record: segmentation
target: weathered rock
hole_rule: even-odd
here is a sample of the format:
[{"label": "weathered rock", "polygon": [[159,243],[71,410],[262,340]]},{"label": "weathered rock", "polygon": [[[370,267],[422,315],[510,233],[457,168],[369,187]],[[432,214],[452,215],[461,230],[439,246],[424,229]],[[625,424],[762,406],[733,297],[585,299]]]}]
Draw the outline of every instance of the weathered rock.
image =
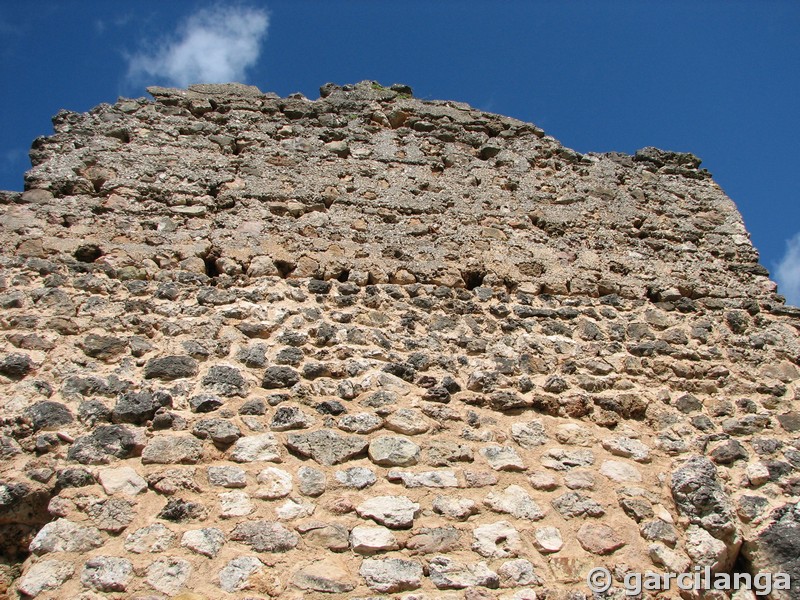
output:
[{"label": "weathered rock", "polygon": [[421,584],[423,573],[422,566],[417,562],[393,558],[388,559],[366,559],[362,562],[359,573],[365,580],[367,586],[372,590],[383,593],[394,593],[402,591],[417,589]]},{"label": "weathered rock", "polygon": [[145,580],[151,587],[160,592],[169,596],[174,596],[185,586],[192,576],[193,571],[190,563],[183,559],[175,557],[168,557],[156,560],[147,567]]},{"label": "weathered rock", "polygon": [[787,503],[771,512],[767,523],[753,536],[746,540],[742,549],[754,572],[786,573],[791,581],[791,590],[774,590],[772,596],[777,600],[788,600],[795,597],[799,591],[800,573],[800,506],[795,503]]},{"label": "weathered rock", "polygon": [[372,554],[384,551],[395,550],[399,547],[397,540],[393,533],[388,529],[384,527],[366,526],[355,526],[350,533],[350,545],[353,551],[360,554]]},{"label": "weathered rock", "polygon": [[718,481],[716,468],[711,461],[703,457],[693,457],[672,474],[670,489],[678,510],[693,523],[701,527],[719,539],[733,539],[736,535],[736,526],[731,503]]},{"label": "weathered rock", "polygon": [[626,544],[625,540],[613,529],[607,525],[591,523],[588,522],[583,524],[577,533],[576,537],[581,546],[587,551],[599,555],[604,555],[612,553]]},{"label": "weathered rock", "polygon": [[110,495],[119,494],[130,496],[134,496],[143,493],[147,490],[147,482],[133,469],[129,467],[122,467],[113,469],[104,469],[98,472],[98,480],[106,493]]},{"label": "weathered rock", "polygon": [[189,549],[194,552],[208,557],[213,558],[218,554],[224,544],[226,539],[223,531],[217,528],[212,527],[195,530],[186,531],[182,536],[180,545]]},{"label": "weathered rock", "polygon": [[230,456],[231,460],[241,463],[260,462],[281,462],[281,457],[279,448],[275,437],[271,434],[266,433],[258,435],[242,437],[236,440],[230,451]]},{"label": "weathered rock", "polygon": [[177,536],[169,529],[161,523],[155,523],[142,528],[131,533],[126,537],[124,545],[125,550],[137,554],[163,552],[172,546]]},{"label": "weathered rock", "polygon": [[492,492],[485,497],[484,504],[493,510],[497,512],[510,514],[516,518],[534,521],[544,518],[545,513],[522,487],[515,485],[510,485],[501,492]]},{"label": "weathered rock", "polygon": [[87,552],[101,546],[104,541],[102,534],[96,527],[79,525],[68,520],[61,518],[46,524],[37,534],[30,544],[30,551],[35,554],[40,555],[52,552]]},{"label": "weathered rock", "polygon": [[348,488],[363,489],[372,485],[378,480],[373,471],[364,467],[353,467],[343,470],[334,472],[334,476],[337,482],[343,486]]},{"label": "weathered rock", "polygon": [[193,377],[198,374],[199,367],[198,362],[189,356],[181,355],[176,355],[159,358],[150,359],[146,364],[144,370],[144,377],[147,379],[160,379],[166,381],[170,381],[183,378]]},{"label": "weathered rock", "polygon": [[81,574],[81,583],[86,587],[102,592],[125,592],[133,577],[133,565],[130,560],[125,558],[106,556],[97,556],[86,561]]},{"label": "weathered rock", "polygon": [[164,435],[152,437],[142,453],[142,464],[193,464],[199,462],[203,455],[203,443],[193,436],[183,435]]},{"label": "weathered rock", "polygon": [[485,458],[491,468],[498,471],[521,471],[527,468],[515,450],[511,447],[489,446],[479,449],[480,454]]},{"label": "weathered rock", "polygon": [[72,563],[60,560],[43,560],[32,565],[30,569],[26,572],[20,580],[17,587],[19,591],[28,596],[33,597],[39,596],[43,591],[57,589],[74,574],[75,569]]},{"label": "weathered rock", "polygon": [[360,517],[373,519],[378,523],[394,529],[402,529],[411,527],[420,509],[420,505],[413,502],[404,496],[378,496],[369,499],[356,506],[355,510]]},{"label": "weathered rock", "polygon": [[291,579],[291,584],[302,590],[306,590],[332,594],[342,594],[352,591],[356,586],[356,581],[342,561],[330,557],[320,561],[316,561],[295,571]]},{"label": "weathered rock", "polygon": [[491,524],[481,525],[473,530],[474,541],[472,545],[472,550],[487,558],[504,558],[517,556],[522,549],[522,541],[519,533],[512,525],[505,521],[500,521]]},{"label": "weathered rock", "polygon": [[370,441],[368,450],[369,458],[376,464],[383,466],[410,466],[417,463],[420,455],[420,450],[419,446],[407,438],[395,436],[380,436]]},{"label": "weathered rock", "polygon": [[497,573],[490,570],[485,562],[469,563],[462,563],[441,555],[433,558],[428,562],[431,581],[438,589],[463,589],[478,586],[490,588],[499,588],[499,578]]},{"label": "weathered rock", "polygon": [[296,547],[299,541],[299,536],[279,523],[264,521],[245,521],[239,523],[230,535],[230,540],[241,541],[257,552],[266,552],[277,553],[286,552]]},{"label": "weathered rock", "polygon": [[286,445],[291,450],[303,456],[311,457],[321,465],[330,466],[341,463],[361,455],[367,448],[368,443],[366,439],[355,436],[344,436],[332,430],[324,429],[304,434],[290,434],[287,439]]},{"label": "weathered rock", "polygon": [[249,588],[249,578],[253,575],[259,573],[263,570],[265,565],[257,558],[253,556],[240,556],[227,562],[224,568],[219,572],[218,577],[219,585],[222,590],[229,593],[233,593]]}]

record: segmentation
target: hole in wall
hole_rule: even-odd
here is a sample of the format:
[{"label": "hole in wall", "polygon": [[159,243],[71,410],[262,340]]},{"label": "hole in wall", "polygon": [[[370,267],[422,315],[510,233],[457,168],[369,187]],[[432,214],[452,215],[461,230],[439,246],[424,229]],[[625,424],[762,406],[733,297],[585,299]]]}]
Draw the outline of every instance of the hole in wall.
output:
[{"label": "hole in wall", "polygon": [[472,290],[477,287],[481,286],[486,275],[486,272],[482,271],[463,271],[461,274],[465,284],[466,290]]},{"label": "hole in wall", "polygon": [[290,262],[282,260],[277,260],[272,261],[279,272],[282,278],[286,278],[293,272],[296,267],[296,265]]},{"label": "hole in wall", "polygon": [[73,253],[73,257],[80,262],[87,263],[93,263],[104,254],[102,250],[97,244],[86,244],[78,247]]},{"label": "hole in wall", "polygon": [[346,269],[341,272],[337,278],[338,282],[347,282],[349,277],[350,271]]}]

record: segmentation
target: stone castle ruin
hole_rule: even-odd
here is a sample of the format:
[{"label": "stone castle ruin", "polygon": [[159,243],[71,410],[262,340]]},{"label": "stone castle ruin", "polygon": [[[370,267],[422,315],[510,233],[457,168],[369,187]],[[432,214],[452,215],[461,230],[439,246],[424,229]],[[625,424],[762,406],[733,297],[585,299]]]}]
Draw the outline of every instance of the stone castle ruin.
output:
[{"label": "stone castle ruin", "polygon": [[[239,84],[148,89],[154,100],[123,99],[82,114],[63,111],[54,117],[55,135],[34,140],[24,193],[0,192],[0,519],[1,597],[53,599],[375,598],[501,600],[628,599],[626,583],[634,573],[788,574],[794,588],[773,590],[771,600],[800,599],[800,339],[800,310],[785,305],[759,261],[737,210],[694,155],[647,148],[634,154],[578,154],[528,123],[476,110],[459,102],[414,100],[410,88],[364,82],[348,86],[323,85],[318,101],[295,95],[284,98]],[[680,590],[642,592],[641,598],[721,600],[732,596],[721,590]],[[593,567],[608,570],[611,588],[593,595],[586,577]],[[755,600],[752,592],[738,591],[734,600]]]}]

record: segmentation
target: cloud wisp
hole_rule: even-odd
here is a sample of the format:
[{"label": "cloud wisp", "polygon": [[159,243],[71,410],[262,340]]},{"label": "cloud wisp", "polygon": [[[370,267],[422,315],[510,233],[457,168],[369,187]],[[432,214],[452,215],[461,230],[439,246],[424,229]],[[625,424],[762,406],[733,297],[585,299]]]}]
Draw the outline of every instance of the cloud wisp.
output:
[{"label": "cloud wisp", "polygon": [[778,291],[787,298],[787,303],[800,307],[800,232],[787,241],[786,251],[775,271],[775,279],[778,284]]},{"label": "cloud wisp", "polygon": [[189,16],[167,40],[129,56],[128,80],[132,82],[164,83],[181,87],[194,83],[220,83],[236,81],[243,82],[247,71],[258,61],[262,43],[266,37],[269,21],[268,13],[264,10],[240,5],[228,6],[218,5],[202,9]]}]

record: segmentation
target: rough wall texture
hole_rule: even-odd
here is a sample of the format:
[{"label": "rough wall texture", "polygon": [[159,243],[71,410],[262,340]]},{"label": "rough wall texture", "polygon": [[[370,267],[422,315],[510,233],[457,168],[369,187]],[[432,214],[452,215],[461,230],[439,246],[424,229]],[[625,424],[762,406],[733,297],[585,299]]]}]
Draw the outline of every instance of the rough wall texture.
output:
[{"label": "rough wall texture", "polygon": [[[784,571],[799,576],[800,414],[796,397],[800,351],[797,310],[784,306],[750,242],[736,208],[691,155],[646,148],[635,155],[580,155],[526,123],[449,102],[414,100],[408,88],[363,82],[354,86],[323,86],[320,99],[282,98],[242,85],[198,85],[185,90],[150,88],[154,100],[121,100],[83,114],[63,112],[54,117],[55,135],[34,141],[25,193],[1,192],[0,535],[8,598],[267,598],[366,597],[566,600],[593,597],[584,580],[590,567],[606,566],[616,579],[606,598],[622,598],[624,573],[712,568],[714,572]],[[683,598],[725,598],[725,594],[683,592]],[[796,590],[773,593],[774,600],[799,597]],[[676,588],[659,598],[680,598]]]}]

